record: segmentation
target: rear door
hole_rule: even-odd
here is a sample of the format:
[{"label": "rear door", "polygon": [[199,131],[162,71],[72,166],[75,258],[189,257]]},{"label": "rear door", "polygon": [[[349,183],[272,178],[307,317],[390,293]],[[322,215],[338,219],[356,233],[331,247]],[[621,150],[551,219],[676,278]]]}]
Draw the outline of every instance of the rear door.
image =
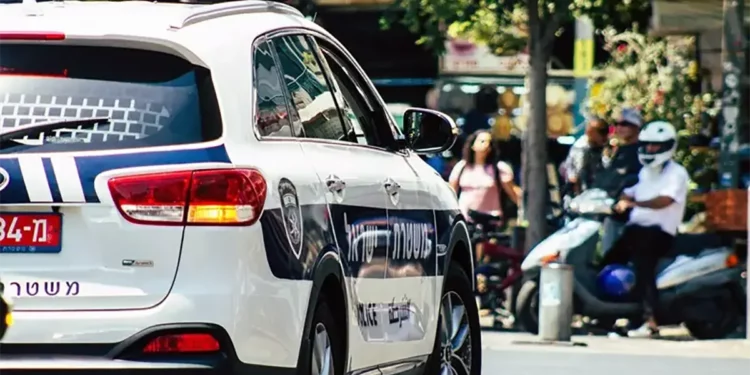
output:
[{"label": "rear door", "polygon": [[7,294],[13,298],[18,310],[88,310],[145,308],[159,304],[169,293],[179,261],[183,231],[182,225],[141,225],[126,221],[114,205],[107,182],[109,176],[168,171],[185,168],[226,165],[229,161],[222,145],[199,145],[218,138],[222,129],[209,72],[173,55],[150,51],[109,47],[32,44],[0,44],[0,134],[55,121],[90,119],[85,125],[65,125],[41,131],[27,131],[0,138],[0,273]]}]

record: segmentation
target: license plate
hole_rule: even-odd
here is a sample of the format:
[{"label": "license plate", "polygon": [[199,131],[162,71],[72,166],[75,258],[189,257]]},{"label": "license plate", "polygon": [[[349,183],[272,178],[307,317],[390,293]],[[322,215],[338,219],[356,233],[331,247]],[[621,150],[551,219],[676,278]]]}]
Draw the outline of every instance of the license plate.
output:
[{"label": "license plate", "polygon": [[36,213],[2,213],[0,216],[0,253],[59,253],[61,249],[62,216],[58,214]]}]

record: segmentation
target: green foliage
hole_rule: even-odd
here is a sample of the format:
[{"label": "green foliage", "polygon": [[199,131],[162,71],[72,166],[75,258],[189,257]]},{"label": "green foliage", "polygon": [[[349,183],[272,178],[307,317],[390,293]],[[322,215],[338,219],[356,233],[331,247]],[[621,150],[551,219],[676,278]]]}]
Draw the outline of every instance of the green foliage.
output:
[{"label": "green foliage", "polygon": [[[514,54],[527,47],[531,31],[538,32],[540,39],[546,45],[552,43],[561,26],[577,17],[586,15],[598,26],[613,26],[618,29],[627,29],[638,23],[645,24],[651,13],[650,0],[624,0],[620,1],[606,0],[395,0],[391,8],[392,12],[382,20],[381,25],[386,28],[394,22],[400,22],[409,28],[412,32],[421,36],[419,43],[427,45],[437,53],[443,53],[446,37],[460,37],[476,42],[486,44],[498,55]],[[528,6],[530,2],[538,7],[540,22],[531,29],[528,23]]]},{"label": "green foliage", "polygon": [[588,16],[595,25],[630,26],[644,14],[650,14],[650,0],[394,0],[390,18],[383,19],[383,27],[399,20],[412,32],[422,36],[419,43],[429,46],[439,55],[445,50],[445,39],[452,36],[488,45],[495,54],[511,54],[528,47],[532,67],[529,73],[530,105],[530,116],[525,132],[523,177],[525,194],[524,211],[529,224],[525,241],[527,250],[541,241],[546,235],[547,226],[545,218],[549,192],[547,188],[546,157],[547,120],[546,115],[546,67],[561,27],[577,17]]},{"label": "green foliage", "polygon": [[591,84],[595,87],[587,104],[592,113],[611,122],[615,122],[622,107],[632,107],[641,109],[645,121],[662,120],[669,121],[679,130],[680,138],[675,158],[690,172],[694,187],[707,191],[716,180],[716,152],[708,149],[690,147],[689,141],[706,132],[707,126],[715,121],[719,110],[719,100],[711,93],[693,93],[691,90],[699,79],[693,37],[654,38],[633,32],[619,33],[612,29],[605,29],[602,34],[605,38],[605,48],[611,55],[610,61],[599,68],[601,81],[592,80]]}]

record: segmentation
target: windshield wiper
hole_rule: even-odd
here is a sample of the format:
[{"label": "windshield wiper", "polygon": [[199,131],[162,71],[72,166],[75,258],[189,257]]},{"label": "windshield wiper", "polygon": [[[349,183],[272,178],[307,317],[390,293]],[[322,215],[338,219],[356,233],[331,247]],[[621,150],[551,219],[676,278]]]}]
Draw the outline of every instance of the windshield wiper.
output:
[{"label": "windshield wiper", "polygon": [[74,127],[93,126],[99,124],[106,124],[110,122],[110,118],[106,117],[93,117],[89,118],[65,119],[46,122],[34,123],[20,126],[0,132],[0,143],[16,138],[43,133],[67,127]]}]

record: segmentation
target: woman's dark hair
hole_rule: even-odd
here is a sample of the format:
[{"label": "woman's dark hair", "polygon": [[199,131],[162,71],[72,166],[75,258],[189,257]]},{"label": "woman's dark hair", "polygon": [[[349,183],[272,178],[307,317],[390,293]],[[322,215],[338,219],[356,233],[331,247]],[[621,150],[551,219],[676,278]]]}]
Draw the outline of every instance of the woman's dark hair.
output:
[{"label": "woman's dark hair", "polygon": [[[472,147],[475,141],[479,134],[484,133],[492,134],[487,130],[483,130],[476,131],[467,137],[464,143],[462,153],[462,159],[469,165],[475,165],[475,152]],[[499,162],[500,152],[494,140],[490,142],[489,151],[485,163],[489,164],[493,164]]]}]

